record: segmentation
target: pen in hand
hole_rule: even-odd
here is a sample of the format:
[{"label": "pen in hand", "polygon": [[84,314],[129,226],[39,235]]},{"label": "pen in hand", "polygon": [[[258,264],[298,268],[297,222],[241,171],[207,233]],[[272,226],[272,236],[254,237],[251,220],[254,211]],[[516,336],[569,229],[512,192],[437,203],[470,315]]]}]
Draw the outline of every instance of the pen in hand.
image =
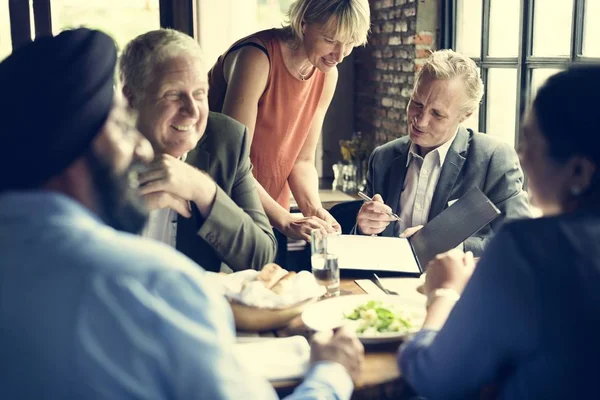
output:
[{"label": "pen in hand", "polygon": [[[360,191],[357,193],[359,197],[365,201],[373,201],[373,199],[364,193]],[[385,213],[390,217],[393,218],[397,221],[401,221],[401,218],[396,214],[392,212],[387,212],[389,213]]]}]

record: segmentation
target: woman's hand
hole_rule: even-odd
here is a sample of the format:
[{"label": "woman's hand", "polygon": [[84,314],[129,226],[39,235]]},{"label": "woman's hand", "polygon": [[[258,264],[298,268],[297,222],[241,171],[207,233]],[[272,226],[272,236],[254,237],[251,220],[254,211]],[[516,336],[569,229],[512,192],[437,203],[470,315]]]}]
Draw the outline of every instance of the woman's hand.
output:
[{"label": "woman's hand", "polygon": [[437,255],[436,258],[429,262],[427,269],[425,285],[425,294],[429,297],[432,292],[440,288],[446,288],[454,290],[461,295],[474,270],[475,264],[472,252],[464,253],[457,249],[453,249],[447,252]]},{"label": "woman's hand", "polygon": [[326,221],[316,216],[295,218],[290,214],[289,219],[282,225],[281,229],[282,233],[286,235],[289,238],[297,240],[303,240],[310,242],[312,230],[319,229],[326,231],[328,233],[333,233],[337,231]]},{"label": "woman's hand", "polygon": [[334,230],[334,231],[342,233],[341,232],[341,226],[335,219],[327,210],[323,208],[319,208],[314,215],[328,223]]}]

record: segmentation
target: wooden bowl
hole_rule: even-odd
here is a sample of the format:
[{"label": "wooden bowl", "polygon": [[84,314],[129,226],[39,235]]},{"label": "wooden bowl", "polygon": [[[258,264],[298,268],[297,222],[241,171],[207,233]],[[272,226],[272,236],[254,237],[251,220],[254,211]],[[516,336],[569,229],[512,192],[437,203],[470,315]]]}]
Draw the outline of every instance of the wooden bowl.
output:
[{"label": "wooden bowl", "polygon": [[315,298],[310,298],[299,303],[283,308],[261,308],[249,306],[235,301],[230,301],[230,305],[233,313],[236,327],[238,330],[259,332],[281,328],[287,325],[293,319],[302,313],[305,307],[317,300],[316,296]]}]

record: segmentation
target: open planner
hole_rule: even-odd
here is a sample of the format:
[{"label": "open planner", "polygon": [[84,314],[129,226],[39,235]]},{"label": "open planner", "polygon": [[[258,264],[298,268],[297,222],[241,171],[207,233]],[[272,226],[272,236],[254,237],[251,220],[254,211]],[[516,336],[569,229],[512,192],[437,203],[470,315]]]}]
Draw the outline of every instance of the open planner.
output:
[{"label": "open planner", "polygon": [[456,247],[469,237],[496,218],[500,213],[497,207],[477,188],[473,188],[434,218],[410,238],[387,237],[354,235],[342,235],[329,238],[327,243],[328,251],[338,256],[338,261],[340,269],[349,269],[387,271],[419,274],[423,272],[428,262],[438,254]]}]

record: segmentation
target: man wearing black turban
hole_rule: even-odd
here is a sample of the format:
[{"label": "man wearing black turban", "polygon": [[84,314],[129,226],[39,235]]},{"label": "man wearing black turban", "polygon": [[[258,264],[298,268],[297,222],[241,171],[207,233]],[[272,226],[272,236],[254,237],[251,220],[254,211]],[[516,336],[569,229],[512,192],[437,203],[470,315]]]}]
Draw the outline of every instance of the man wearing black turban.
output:
[{"label": "man wearing black turban", "polygon": [[[114,42],[102,32],[79,28],[23,46],[0,64],[0,84],[4,91],[0,105],[2,150],[0,174],[0,399],[236,399],[240,398],[275,399],[275,392],[268,382],[253,375],[237,362],[231,350],[235,340],[231,310],[221,294],[208,287],[204,270],[169,246],[114,229],[138,231],[147,213],[138,196],[137,163],[150,161],[153,155],[150,143],[135,129],[121,96],[112,89],[116,54]],[[356,338],[342,331],[331,339],[318,339],[312,355],[316,365],[294,396],[348,398],[353,385],[345,369],[360,370],[361,351]]]},{"label": "man wearing black turban", "polygon": [[[15,52],[0,64],[0,84],[5,94],[0,100],[0,117],[4,124],[0,132],[4,150],[0,160],[0,191],[30,189],[46,186],[56,186],[61,176],[83,156],[97,189],[95,193],[83,193],[85,199],[78,199],[97,213],[110,225],[118,229],[137,233],[143,228],[147,214],[142,202],[130,187],[131,171],[137,168],[137,161],[118,172],[114,172],[109,160],[105,160],[91,148],[91,143],[101,132],[113,108],[116,50],[113,40],[103,33],[84,29],[78,29],[64,32],[55,38],[47,37],[36,40],[33,44]],[[114,124],[127,124],[127,114],[122,105],[114,108]],[[25,155],[27,162],[22,162]]]}]

